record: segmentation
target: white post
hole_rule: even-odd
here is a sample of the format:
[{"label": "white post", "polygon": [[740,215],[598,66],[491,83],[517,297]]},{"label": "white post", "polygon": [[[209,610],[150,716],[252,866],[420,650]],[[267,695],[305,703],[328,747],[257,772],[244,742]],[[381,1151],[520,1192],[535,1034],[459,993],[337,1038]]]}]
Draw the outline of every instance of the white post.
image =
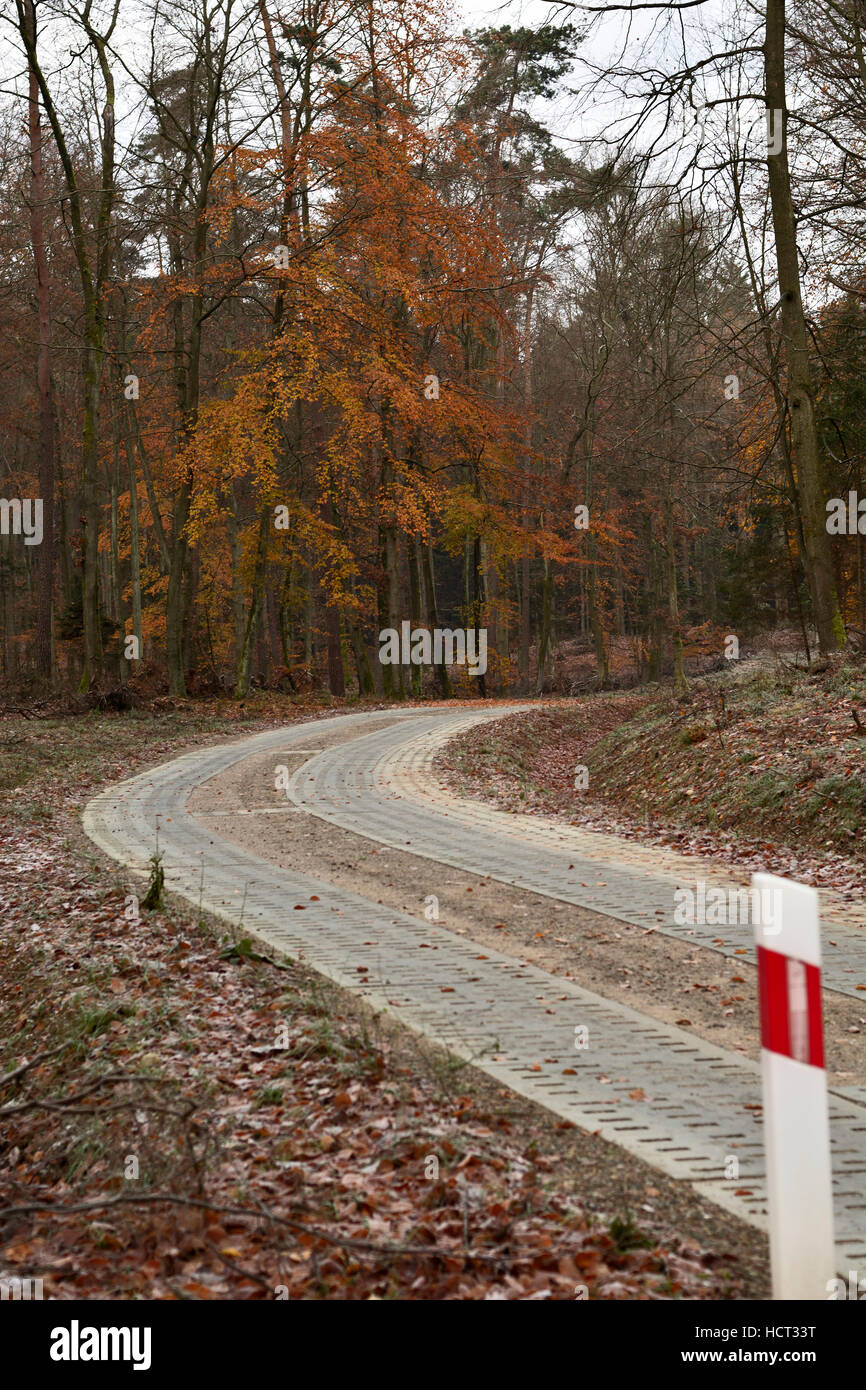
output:
[{"label": "white post", "polygon": [[773,1295],[774,1299],[828,1299],[828,1282],[836,1276],[828,1104],[824,1064],[821,995],[821,956],[817,893],[812,888],[770,875],[756,873],[751,880],[761,907],[755,915],[762,1039],[763,1113],[769,1207],[770,1245]]}]

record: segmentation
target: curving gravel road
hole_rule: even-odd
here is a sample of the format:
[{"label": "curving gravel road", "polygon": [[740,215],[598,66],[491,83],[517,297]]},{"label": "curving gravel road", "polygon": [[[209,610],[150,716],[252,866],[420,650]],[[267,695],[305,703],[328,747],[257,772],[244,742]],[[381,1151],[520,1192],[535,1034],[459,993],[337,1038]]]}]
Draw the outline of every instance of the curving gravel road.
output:
[{"label": "curving gravel road", "polygon": [[[448,796],[429,774],[438,742],[473,721],[502,717],[501,707],[476,711],[423,709],[346,715],[271,731],[228,746],[199,750],[108,790],[89,805],[83,818],[86,832],[108,854],[140,875],[159,844],[169,889],[301,960],[556,1113],[618,1144],[756,1226],[766,1224],[759,1069],[754,1063],[494,949],[479,946],[438,924],[373,903],[358,894],[281,867],[222,838],[190,813],[186,803],[195,789],[245,758],[265,754],[294,767],[286,807],[260,809],[284,816],[288,834],[295,818],[309,813],[385,844],[672,934],[685,932],[698,944],[731,953],[744,947],[744,935],[726,927],[721,945],[715,929],[678,929],[672,920],[674,878],[613,863],[609,837],[599,837],[600,858],[589,857],[594,837],[558,824],[515,817]],[[866,1167],[866,1087],[833,1092],[831,1114],[839,1270],[866,1262],[866,1218],[861,1188]],[[840,944],[831,987],[848,993],[863,956],[856,931],[842,939],[835,924],[832,937]],[[316,746],[336,731],[344,740],[334,747]]]}]

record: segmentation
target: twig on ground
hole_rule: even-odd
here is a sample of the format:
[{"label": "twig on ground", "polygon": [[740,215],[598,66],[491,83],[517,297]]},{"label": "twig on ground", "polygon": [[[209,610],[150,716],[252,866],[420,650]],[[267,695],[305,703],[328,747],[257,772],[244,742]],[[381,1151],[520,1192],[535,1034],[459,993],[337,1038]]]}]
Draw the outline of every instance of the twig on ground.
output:
[{"label": "twig on ground", "polygon": [[[297,1233],[313,1237],[331,1245],[387,1257],[398,1256],[447,1259],[462,1258],[496,1264],[514,1263],[532,1258],[535,1252],[500,1254],[469,1250],[443,1249],[437,1246],[386,1246],[370,1241],[332,1234],[319,1228],[281,1216],[265,1209],[268,1219]],[[126,1205],[148,1205],[162,1203],[186,1206],[221,1214],[261,1220],[264,1213],[255,1209],[224,1206],[207,1200],[166,1193],[122,1195],[69,1205],[35,1203],[5,1208],[0,1215],[0,1223],[22,1216],[37,1214],[70,1215]]]},{"label": "twig on ground", "polygon": [[43,1051],[37,1054],[32,1058],[15,1069],[0,1077],[0,1089],[20,1078],[41,1062],[63,1050],[69,1044],[63,1043],[54,1048]]}]

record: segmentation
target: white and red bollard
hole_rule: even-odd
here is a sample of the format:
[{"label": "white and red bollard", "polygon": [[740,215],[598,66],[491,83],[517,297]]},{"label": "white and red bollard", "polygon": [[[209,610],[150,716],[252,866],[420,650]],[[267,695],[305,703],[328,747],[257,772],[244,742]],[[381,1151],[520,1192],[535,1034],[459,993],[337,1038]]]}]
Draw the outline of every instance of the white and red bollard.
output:
[{"label": "white and red bollard", "polygon": [[778,1299],[826,1299],[835,1268],[829,1117],[823,1042],[821,991],[821,951],[817,893],[812,888],[770,875],[756,873],[751,880],[762,906],[755,923],[758,968],[762,1051],[764,1140],[766,1157],[773,1298]]}]

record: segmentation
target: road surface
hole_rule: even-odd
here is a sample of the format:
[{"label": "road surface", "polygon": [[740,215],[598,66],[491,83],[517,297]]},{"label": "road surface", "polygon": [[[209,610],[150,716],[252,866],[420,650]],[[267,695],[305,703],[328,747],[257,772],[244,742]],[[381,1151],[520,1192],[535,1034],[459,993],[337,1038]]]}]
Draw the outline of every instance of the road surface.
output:
[{"label": "road surface", "polygon": [[[289,836],[298,817],[312,816],[436,864],[454,866],[733,956],[751,945],[751,927],[682,927],[673,921],[674,896],[685,862],[669,855],[666,872],[650,871],[639,849],[618,854],[616,839],[539,818],[516,816],[450,795],[431,774],[431,762],[442,742],[475,721],[502,717],[501,706],[349,714],[271,731],[226,746],[199,750],[111,788],[87,806],[84,829],[107,854],[139,875],[158,846],[169,890],[249,931],[437,1041],[508,1086],[585,1129],[595,1131],[759,1228],[766,1224],[759,1065],[748,1059],[488,946],[484,948],[438,923],[384,906],[331,883],[287,869],[220,836],[218,815],[194,816],[187,804],[195,790],[245,759],[266,756],[290,772],[284,802],[259,808],[260,815],[282,816]],[[866,1086],[830,1090],[838,1271],[866,1268]],[[825,984],[847,995],[866,977],[866,935],[836,920],[831,928],[835,947],[825,962]],[[321,747],[336,729],[343,741]]]}]

